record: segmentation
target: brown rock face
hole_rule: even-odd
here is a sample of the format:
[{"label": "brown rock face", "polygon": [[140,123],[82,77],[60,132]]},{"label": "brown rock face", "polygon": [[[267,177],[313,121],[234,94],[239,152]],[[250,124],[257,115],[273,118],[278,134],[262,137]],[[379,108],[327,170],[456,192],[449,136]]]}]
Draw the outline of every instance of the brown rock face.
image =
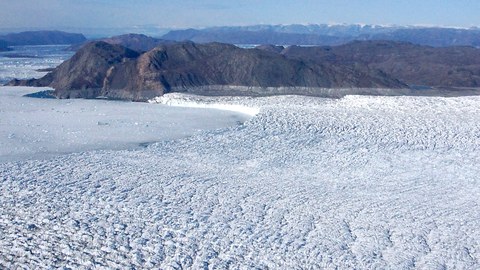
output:
[{"label": "brown rock face", "polygon": [[[123,35],[113,36],[108,38],[104,38],[96,41],[103,41],[110,44],[116,45],[120,45],[135,51],[142,53],[150,50],[162,44],[170,44],[176,42],[167,40],[150,37],[142,34],[125,34]],[[83,47],[83,46],[89,42],[84,43],[76,44],[69,47],[68,50],[73,51],[77,51]]]},{"label": "brown rock face", "polygon": [[123,99],[142,100],[173,91],[185,91],[200,93],[213,90],[224,91],[233,87],[242,87],[244,94],[254,93],[261,94],[274,88],[278,89],[277,93],[300,93],[295,89],[312,88],[365,87],[406,87],[402,83],[383,74],[364,70],[354,67],[309,62],[286,57],[280,53],[258,49],[242,49],[232,45],[218,43],[196,44],[189,42],[161,45],[145,53],[141,54],[121,46],[100,42],[92,42],[81,49],[70,59],[39,80],[19,81],[12,81],[10,85],[23,85],[50,86],[56,89],[55,95],[60,98],[93,98],[101,96]]},{"label": "brown rock face", "polygon": [[87,45],[70,59],[64,62],[52,72],[46,75],[51,81],[48,85],[56,89],[55,94],[60,98],[88,98],[102,95],[102,91],[109,86],[105,83],[109,71],[117,65],[132,61],[140,55],[136,52],[121,46],[108,44],[104,42],[94,42]]},{"label": "brown rock face", "polygon": [[169,92],[184,91],[201,94],[231,94],[236,91],[242,94],[316,94],[323,88],[406,88],[418,85],[440,87],[477,87],[480,83],[480,50],[470,47],[459,47],[437,48],[387,41],[364,41],[333,47],[305,47],[291,46],[286,48],[271,46],[263,46],[253,49],[242,49],[235,46],[221,43],[198,44],[187,42],[161,45],[147,52],[142,54],[119,45],[114,45],[103,42],[93,42],[85,46],[70,59],[39,80],[12,81],[11,85],[51,86],[56,89],[55,95],[60,98],[93,98],[101,96],[120,99],[143,100]]},{"label": "brown rock face", "polygon": [[438,48],[391,41],[357,41],[345,45],[330,47],[289,47],[282,52],[286,57],[298,59],[308,59],[313,62],[320,63],[328,63],[338,65],[361,65],[366,66],[371,70],[380,70],[387,75],[395,78],[410,85],[418,85],[436,87],[480,87],[480,49],[472,47],[442,47]]},{"label": "brown rock face", "polygon": [[130,49],[140,52],[145,52],[150,50],[162,44],[168,44],[175,43],[171,41],[155,38],[140,34],[127,34],[123,35],[115,36],[108,38],[100,40],[108,43],[113,44],[121,45]]}]

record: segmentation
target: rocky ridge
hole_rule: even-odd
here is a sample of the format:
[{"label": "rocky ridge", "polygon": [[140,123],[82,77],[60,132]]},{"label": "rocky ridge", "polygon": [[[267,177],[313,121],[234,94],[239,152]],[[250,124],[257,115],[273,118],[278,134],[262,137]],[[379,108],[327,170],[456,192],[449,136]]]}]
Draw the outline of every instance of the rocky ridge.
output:
[{"label": "rocky ridge", "polygon": [[231,45],[218,43],[200,44],[189,42],[162,45],[142,54],[121,46],[100,41],[90,43],[77,52],[74,56],[41,79],[24,81],[12,81],[9,85],[49,86],[55,88],[55,95],[60,98],[93,98],[101,96],[122,99],[143,100],[169,92],[183,92],[228,94],[238,90],[242,94],[303,94],[296,89],[336,88],[402,88],[406,85],[377,71],[370,70],[364,66],[352,67],[345,65],[339,65],[308,62],[301,59],[293,59],[279,53],[256,49],[244,49]]},{"label": "rocky ridge", "polygon": [[88,44],[80,49],[74,56],[41,79],[24,81],[14,80],[9,85],[49,86],[55,88],[55,95],[60,98],[88,98],[105,97],[118,99],[143,100],[171,92],[188,92],[198,94],[221,95],[249,95],[300,94],[326,96],[335,96],[335,91],[324,89],[378,89],[369,91],[376,94],[382,94],[381,89],[407,89],[410,91],[397,91],[396,94],[409,94],[413,88],[474,88],[480,86],[480,50],[472,47],[455,47],[439,48],[392,41],[358,41],[339,46],[320,46],[312,47],[263,45],[253,49],[244,49],[232,45],[220,43],[197,44],[192,42],[183,42],[162,44],[144,53],[137,52],[122,46],[99,41]]},{"label": "rocky ridge", "polygon": [[[101,39],[95,40],[96,41],[102,41],[107,43],[116,45],[120,45],[139,52],[145,52],[150,50],[162,44],[168,44],[175,43],[175,41],[171,41],[152,37],[141,34],[130,33],[130,34],[119,35]],[[75,51],[79,50],[83,46],[89,42],[85,41],[84,43],[76,44],[69,47],[68,50]]]}]

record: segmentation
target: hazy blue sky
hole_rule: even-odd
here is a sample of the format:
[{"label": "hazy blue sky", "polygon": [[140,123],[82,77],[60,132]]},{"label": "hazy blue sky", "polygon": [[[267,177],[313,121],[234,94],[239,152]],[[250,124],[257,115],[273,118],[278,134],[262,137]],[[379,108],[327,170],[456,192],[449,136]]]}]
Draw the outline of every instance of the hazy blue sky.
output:
[{"label": "hazy blue sky", "polygon": [[130,1],[124,0],[0,0],[0,28],[54,28],[58,29],[73,28],[118,27],[130,27],[134,25],[153,25],[166,28],[179,28],[221,25],[281,24],[304,23],[351,23],[416,25],[420,24],[469,27],[474,26],[480,26],[480,0],[315,0],[257,0],[245,0],[241,1],[221,0],[134,0]]}]

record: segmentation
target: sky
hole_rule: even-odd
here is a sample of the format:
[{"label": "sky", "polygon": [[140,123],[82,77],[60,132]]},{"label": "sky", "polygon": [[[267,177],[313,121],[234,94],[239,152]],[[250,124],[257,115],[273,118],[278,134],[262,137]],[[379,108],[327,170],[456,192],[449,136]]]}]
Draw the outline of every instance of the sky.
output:
[{"label": "sky", "polygon": [[137,26],[146,26],[169,29],[186,28],[198,28],[212,26],[250,25],[261,24],[305,24],[344,23],[412,25],[445,26],[467,27],[480,26],[480,1],[476,0],[320,0],[245,0],[241,1],[225,0],[124,0],[0,0],[0,29],[54,29],[59,30],[109,28],[133,28]]}]

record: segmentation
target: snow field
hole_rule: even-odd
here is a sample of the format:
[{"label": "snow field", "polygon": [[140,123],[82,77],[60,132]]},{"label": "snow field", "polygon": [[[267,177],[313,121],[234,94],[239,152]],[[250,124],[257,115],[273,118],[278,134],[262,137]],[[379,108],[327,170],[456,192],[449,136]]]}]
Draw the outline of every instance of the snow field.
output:
[{"label": "snow field", "polygon": [[336,269],[475,269],[480,267],[480,166],[480,98],[392,97],[349,96],[338,100],[293,96],[256,98],[208,98],[180,95],[174,98],[178,104],[218,104],[258,109],[258,113],[242,125],[196,133],[188,137],[164,140],[142,149],[79,152],[47,159],[0,163],[0,206],[0,265],[6,268],[25,267],[117,268],[206,269]]},{"label": "snow field", "polygon": [[51,157],[60,154],[102,149],[132,149],[152,142],[188,136],[198,131],[216,129],[239,124],[251,116],[242,114],[201,108],[178,108],[141,103],[100,100],[66,100],[31,98],[21,96],[33,91],[46,90],[44,88],[0,87],[0,162]]}]

